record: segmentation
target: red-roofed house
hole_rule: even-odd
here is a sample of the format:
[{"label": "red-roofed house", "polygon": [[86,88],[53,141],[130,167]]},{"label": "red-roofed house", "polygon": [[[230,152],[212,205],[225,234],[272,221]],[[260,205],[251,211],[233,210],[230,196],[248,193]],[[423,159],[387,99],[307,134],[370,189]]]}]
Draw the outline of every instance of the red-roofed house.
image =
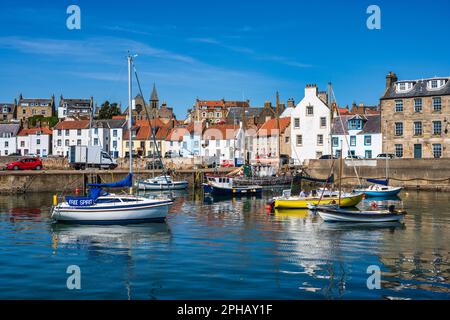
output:
[{"label": "red-roofed house", "polygon": [[[151,128],[148,120],[136,120],[132,130],[133,154],[150,157],[157,155],[157,149],[161,155],[164,155],[165,149],[165,141],[171,127],[171,122],[165,123],[159,119],[153,119],[149,122],[151,123]],[[126,157],[129,153],[129,130],[127,129],[123,131],[123,152]],[[153,135],[154,133],[156,140],[156,146],[154,142]]]},{"label": "red-roofed house", "polygon": [[89,145],[89,120],[80,120],[66,119],[68,120],[61,121],[53,128],[52,147],[52,154],[60,156],[68,156],[70,146],[77,145],[82,145],[86,146]]},{"label": "red-roofed house", "polygon": [[189,115],[188,118],[191,122],[198,121],[206,121],[211,124],[220,123],[225,123],[227,118],[228,113],[231,108],[249,108],[249,100],[243,101],[228,101],[224,99],[218,100],[203,100],[197,99],[192,109],[188,111]]},{"label": "red-roofed house", "polygon": [[265,158],[272,159],[279,159],[279,153],[282,155],[291,156],[290,137],[290,117],[284,117],[286,118],[272,119],[265,122],[258,130],[256,136],[256,143],[253,143],[253,148],[252,153],[253,159],[261,159]]},{"label": "red-roofed house", "polygon": [[51,154],[51,142],[52,130],[47,127],[43,127],[41,128],[37,128],[23,129],[18,133],[17,138],[17,149],[20,154],[24,156],[31,154],[40,156],[45,157]]},{"label": "red-roofed house", "polygon": [[220,161],[234,161],[235,158],[243,158],[243,149],[242,142],[241,127],[236,125],[223,124],[221,125],[211,125],[203,131],[201,155],[207,157],[215,156],[220,158]]}]

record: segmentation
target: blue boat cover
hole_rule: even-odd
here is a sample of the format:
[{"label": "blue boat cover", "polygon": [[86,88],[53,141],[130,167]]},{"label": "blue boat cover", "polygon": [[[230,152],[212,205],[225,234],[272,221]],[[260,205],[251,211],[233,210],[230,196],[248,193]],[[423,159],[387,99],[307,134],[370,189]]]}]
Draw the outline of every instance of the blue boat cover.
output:
[{"label": "blue boat cover", "polygon": [[119,181],[110,183],[92,184],[88,184],[89,187],[100,188],[115,188],[132,187],[132,183],[133,177],[132,173],[129,173],[124,179]]},{"label": "blue boat cover", "polygon": [[383,180],[375,179],[365,179],[369,182],[381,185],[387,186],[389,182],[389,180],[387,179]]},{"label": "blue boat cover", "polygon": [[101,195],[102,189],[100,188],[93,188],[89,190],[89,195],[87,196],[73,197],[75,196],[66,196],[66,200],[70,206],[89,206],[94,205],[97,198]]}]

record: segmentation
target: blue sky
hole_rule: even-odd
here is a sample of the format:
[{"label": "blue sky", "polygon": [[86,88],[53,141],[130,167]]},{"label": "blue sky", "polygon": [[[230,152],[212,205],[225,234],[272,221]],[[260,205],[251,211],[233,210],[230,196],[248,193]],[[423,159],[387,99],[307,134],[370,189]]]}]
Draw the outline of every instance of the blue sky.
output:
[{"label": "blue sky", "polygon": [[[92,95],[99,104],[106,99],[127,104],[126,64],[125,56],[128,49],[139,54],[136,62],[144,90],[145,99],[149,98],[152,85],[156,83],[160,99],[173,106],[178,118],[183,118],[197,97],[204,99],[250,99],[252,105],[259,106],[266,100],[275,100],[275,91],[279,90],[282,101],[292,97],[298,102],[303,97],[304,85],[315,82],[324,91],[328,80],[332,82],[338,103],[342,105],[363,101],[367,104],[376,104],[383,92],[387,71],[394,70],[401,80],[450,75],[450,45],[448,41],[450,0],[427,1],[286,1],[282,0],[236,1],[180,1],[167,0],[163,1],[23,1],[1,0],[0,5],[0,102],[10,102],[21,93],[26,97],[46,97],[52,94],[70,97],[88,97]],[[71,4],[77,4],[81,9],[81,30],[68,30],[66,26],[66,9]],[[366,8],[375,3],[381,8],[381,30],[368,30]]]}]

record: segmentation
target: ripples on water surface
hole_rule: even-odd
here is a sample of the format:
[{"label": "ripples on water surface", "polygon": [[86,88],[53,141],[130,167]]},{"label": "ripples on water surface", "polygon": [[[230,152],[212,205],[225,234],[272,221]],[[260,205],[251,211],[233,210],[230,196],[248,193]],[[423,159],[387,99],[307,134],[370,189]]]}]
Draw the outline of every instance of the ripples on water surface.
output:
[{"label": "ripples on water surface", "polygon": [[[449,209],[450,197],[447,193],[404,192],[400,195],[408,212],[404,226],[394,225],[371,226],[367,225],[324,223],[320,218],[305,211],[295,211],[268,213],[264,207],[270,193],[261,198],[232,200],[204,203],[200,195],[180,194],[172,208],[166,224],[149,224],[122,226],[83,226],[53,225],[49,217],[51,195],[0,196],[0,298],[7,299],[239,299],[417,299],[450,299],[449,227],[450,217]],[[81,290],[70,291],[66,287],[68,265],[78,265],[81,269]],[[367,290],[368,265],[379,265],[382,271],[381,290]]]}]

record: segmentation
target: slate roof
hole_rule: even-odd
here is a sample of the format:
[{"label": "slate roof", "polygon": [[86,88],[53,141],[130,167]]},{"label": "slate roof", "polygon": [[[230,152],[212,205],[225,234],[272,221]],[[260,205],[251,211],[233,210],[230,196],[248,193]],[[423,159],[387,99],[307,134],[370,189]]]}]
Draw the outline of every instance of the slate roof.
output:
[{"label": "slate roof", "polygon": [[[368,114],[364,115],[346,115],[339,117],[334,118],[333,121],[331,133],[333,135],[341,135],[348,134],[348,121],[353,118],[357,117],[363,119],[364,123],[363,128],[358,134],[377,134],[381,133],[381,115],[377,114],[371,115],[373,114]],[[342,118],[342,125],[340,119],[340,118]],[[342,126],[343,123],[344,129]]]},{"label": "slate roof", "polygon": [[128,122],[124,119],[104,119],[100,120],[96,120],[92,121],[92,128],[111,128],[113,129],[118,128],[122,128],[126,127],[127,123]]},{"label": "slate roof", "polygon": [[[408,91],[404,92],[396,92],[396,83],[403,82],[406,81],[398,81],[393,83],[390,88],[387,89],[385,95],[380,100],[391,99],[405,98],[418,97],[436,96],[445,95],[450,95],[450,77],[440,77],[438,78],[426,79],[416,80],[410,81],[414,83],[414,85],[412,89]],[[447,83],[441,88],[437,90],[431,90],[427,89],[427,81],[435,79],[444,79],[446,78],[448,79]]]},{"label": "slate roof", "polygon": [[64,104],[67,104],[67,107],[72,108],[83,108],[90,107],[91,105],[91,99],[87,99],[69,98],[65,98],[61,97],[60,101],[59,106],[64,106]]},{"label": "slate roof", "polygon": [[219,107],[224,108],[228,108],[236,107],[240,108],[243,107],[248,108],[249,106],[249,102],[247,101],[228,101],[224,99],[220,100],[200,100],[198,98],[196,102],[198,106],[206,106],[209,108]]},{"label": "slate roof", "polygon": [[[243,111],[242,107],[231,107],[227,115],[227,119],[230,121],[236,120],[238,122],[242,120],[243,112]],[[261,112],[262,112],[263,108],[264,107],[249,107],[245,109],[246,113],[246,118],[248,119],[254,117],[258,117]]]},{"label": "slate roof", "polygon": [[0,124],[0,137],[3,137],[4,134],[11,134],[12,136],[16,136],[18,133],[20,129],[20,124]]}]

